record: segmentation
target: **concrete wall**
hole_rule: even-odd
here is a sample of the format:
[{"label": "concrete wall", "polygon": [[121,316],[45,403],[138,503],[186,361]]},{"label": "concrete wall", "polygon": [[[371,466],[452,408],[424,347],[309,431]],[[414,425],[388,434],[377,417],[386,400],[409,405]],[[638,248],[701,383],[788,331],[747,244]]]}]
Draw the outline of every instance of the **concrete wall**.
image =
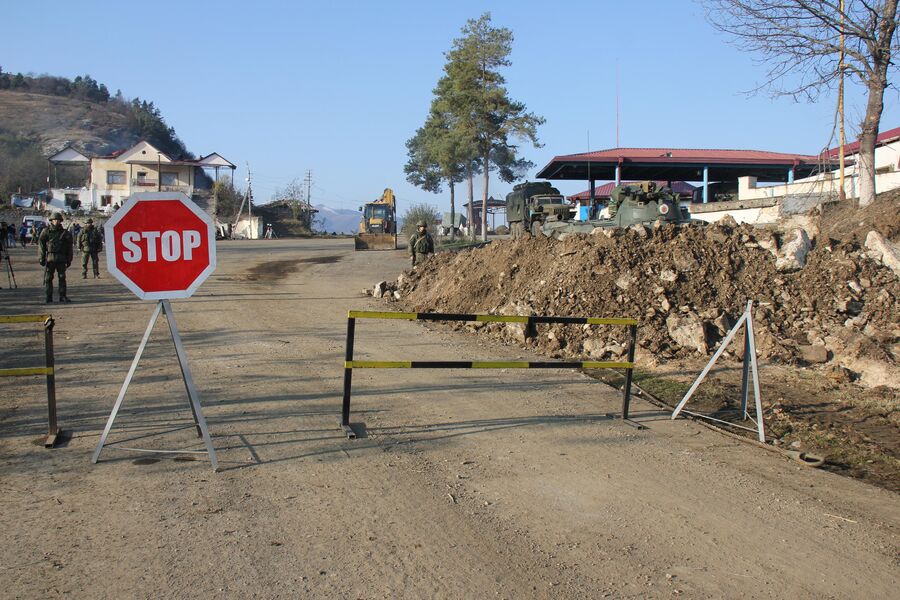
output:
[{"label": "concrete wall", "polygon": [[777,222],[782,215],[781,203],[774,199],[765,198],[746,201],[731,201],[689,205],[689,209],[692,219],[713,222],[717,221],[728,215],[735,219],[738,223],[763,224],[768,224]]},{"label": "concrete wall", "polygon": [[261,239],[263,232],[263,226],[262,219],[254,216],[253,218],[243,217],[237,222],[233,232],[233,237],[237,239]]},{"label": "concrete wall", "polygon": [[[796,181],[792,183],[758,187],[756,177],[739,177],[738,201],[789,196],[825,196],[836,199],[839,195],[839,177],[837,172],[829,172]],[[878,193],[900,188],[900,140],[877,147],[875,151],[876,189]],[[844,190],[847,198],[859,198],[857,164],[851,164],[845,170],[845,181]],[[853,155],[847,159],[856,161],[859,156]]]}]

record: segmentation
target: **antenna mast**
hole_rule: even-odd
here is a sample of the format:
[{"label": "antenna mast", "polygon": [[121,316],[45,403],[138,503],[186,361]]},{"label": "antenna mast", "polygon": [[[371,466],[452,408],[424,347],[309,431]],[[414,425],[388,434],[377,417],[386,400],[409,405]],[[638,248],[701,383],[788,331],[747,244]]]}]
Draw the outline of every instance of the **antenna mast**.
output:
[{"label": "antenna mast", "polygon": [[247,162],[247,169],[248,173],[247,178],[248,187],[247,191],[248,217],[252,218],[252,180],[252,175],[250,167],[249,162]]}]

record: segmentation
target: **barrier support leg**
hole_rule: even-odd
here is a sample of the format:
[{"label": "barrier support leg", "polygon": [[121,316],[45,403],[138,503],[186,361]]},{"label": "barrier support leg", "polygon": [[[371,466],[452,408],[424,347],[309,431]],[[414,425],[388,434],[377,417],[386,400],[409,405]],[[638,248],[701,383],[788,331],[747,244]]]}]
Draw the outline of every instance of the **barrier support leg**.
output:
[{"label": "barrier support leg", "polygon": [[353,361],[353,352],[355,329],[355,318],[348,318],[347,325],[347,331],[345,357],[344,382],[341,427],[349,439],[355,439],[356,435],[350,425],[350,409],[351,397],[352,375],[352,367],[347,366]]},{"label": "barrier support leg", "polygon": [[748,417],[747,405],[748,403],[750,360],[750,327],[745,322],[744,337],[744,341],[742,373],[741,396],[740,406],[741,418],[745,421]]},{"label": "barrier support leg", "polygon": [[54,320],[51,316],[44,324],[45,332],[45,366],[48,370],[47,377],[48,417],[48,435],[44,444],[45,448],[50,448],[54,447],[60,434],[57,421],[57,412],[55,388],[55,367],[53,337]]},{"label": "barrier support leg", "polygon": [[212,443],[200,403],[199,395],[195,387],[180,335],[169,300],[160,300],[161,307],[166,317],[175,348],[177,357],[188,397],[189,403],[196,426],[207,450],[213,471],[218,471],[218,463],[216,453]]},{"label": "barrier support leg", "polygon": [[130,383],[136,371],[138,364],[162,309],[162,301],[158,301],[149,322],[119,393],[96,448],[92,456],[91,463],[96,464],[98,460],[119,410],[121,406]]}]

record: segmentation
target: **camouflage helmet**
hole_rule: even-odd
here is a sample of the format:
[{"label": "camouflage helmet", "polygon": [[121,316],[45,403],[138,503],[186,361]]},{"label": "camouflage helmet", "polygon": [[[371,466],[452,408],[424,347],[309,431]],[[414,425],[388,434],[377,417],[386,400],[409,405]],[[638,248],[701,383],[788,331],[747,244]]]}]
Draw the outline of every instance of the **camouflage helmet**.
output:
[{"label": "camouflage helmet", "polygon": [[92,218],[88,218],[86,221],[87,226],[88,225],[92,225],[94,222]]},{"label": "camouflage helmet", "polygon": [[417,222],[416,227],[426,227],[427,229],[427,223],[423,220],[421,220]]},{"label": "camouflage helmet", "polygon": [[54,212],[50,219],[51,223],[53,221],[58,221],[63,222],[64,218],[61,212]]}]

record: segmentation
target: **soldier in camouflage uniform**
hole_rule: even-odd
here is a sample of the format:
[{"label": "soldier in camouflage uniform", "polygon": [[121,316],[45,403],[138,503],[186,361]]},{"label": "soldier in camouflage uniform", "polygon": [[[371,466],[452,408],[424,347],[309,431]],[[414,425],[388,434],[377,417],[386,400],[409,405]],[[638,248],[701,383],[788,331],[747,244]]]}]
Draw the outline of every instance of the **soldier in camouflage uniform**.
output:
[{"label": "soldier in camouflage uniform", "polygon": [[413,266],[424,263],[430,254],[434,254],[434,244],[433,239],[427,230],[427,225],[424,220],[417,223],[417,231],[409,238],[408,247],[412,267]]},{"label": "soldier in camouflage uniform", "polygon": [[44,276],[45,303],[52,303],[53,281],[54,271],[58,276],[59,302],[71,302],[66,293],[66,280],[65,271],[71,264],[73,256],[73,242],[71,234],[62,227],[63,215],[58,212],[53,214],[50,227],[44,228],[41,233],[38,240],[39,250],[39,261],[41,266],[45,267]]},{"label": "soldier in camouflage uniform", "polygon": [[103,237],[99,230],[93,226],[93,219],[89,218],[86,223],[86,227],[78,234],[77,241],[78,247],[82,253],[82,278],[86,280],[87,276],[88,259],[90,259],[92,263],[94,278],[100,278],[99,270],[98,253],[103,249]]}]

